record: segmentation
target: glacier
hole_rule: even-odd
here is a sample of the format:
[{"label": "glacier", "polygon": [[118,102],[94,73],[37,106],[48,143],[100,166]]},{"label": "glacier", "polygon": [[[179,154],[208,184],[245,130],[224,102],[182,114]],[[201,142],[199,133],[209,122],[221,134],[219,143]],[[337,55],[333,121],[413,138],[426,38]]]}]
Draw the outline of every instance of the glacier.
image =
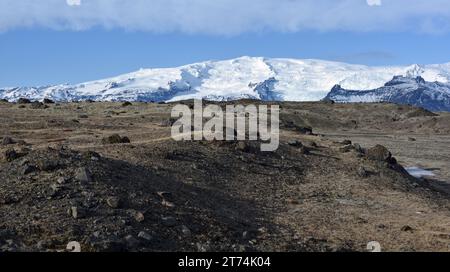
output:
[{"label": "glacier", "polygon": [[52,86],[0,88],[0,99],[15,101],[21,98],[26,98],[40,101],[46,98],[58,101],[80,101],[84,100],[105,101],[140,101],[169,102],[190,99],[205,99],[223,101],[240,99],[245,98],[267,100],[294,101],[317,101],[323,99],[336,84],[345,89],[356,90],[371,90],[381,87],[395,76],[415,77],[420,76],[428,81],[446,83],[450,83],[450,63],[445,64],[394,66],[368,66],[329,61],[309,59],[292,59],[253,57],[241,57],[235,59],[219,61],[207,61],[174,68],[142,69],[138,71],[109,78],[76,84],[65,84]]}]

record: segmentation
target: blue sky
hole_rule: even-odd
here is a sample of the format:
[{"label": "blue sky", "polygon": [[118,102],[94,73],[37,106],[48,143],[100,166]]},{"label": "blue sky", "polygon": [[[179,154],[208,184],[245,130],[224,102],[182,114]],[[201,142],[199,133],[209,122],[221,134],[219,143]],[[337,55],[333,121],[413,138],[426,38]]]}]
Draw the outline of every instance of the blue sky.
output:
[{"label": "blue sky", "polygon": [[25,0],[0,0],[0,87],[13,86],[28,86],[65,83],[75,83],[117,75],[143,68],[176,66],[211,59],[216,60],[233,58],[245,55],[254,56],[300,58],[315,58],[372,65],[387,65],[421,63],[425,64],[450,62],[450,5],[447,0],[367,0],[215,0],[145,0],[47,0],[37,1]]}]

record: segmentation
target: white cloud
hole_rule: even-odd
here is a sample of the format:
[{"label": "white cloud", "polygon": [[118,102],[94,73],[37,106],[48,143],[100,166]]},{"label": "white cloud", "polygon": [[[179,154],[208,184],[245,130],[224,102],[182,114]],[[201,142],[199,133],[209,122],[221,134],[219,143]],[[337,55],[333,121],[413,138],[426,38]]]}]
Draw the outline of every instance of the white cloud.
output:
[{"label": "white cloud", "polygon": [[72,6],[80,6],[81,4],[81,0],[66,0],[67,5]]},{"label": "white cloud", "polygon": [[382,1],[380,0],[367,0],[367,4],[370,6],[380,6],[382,5]]},{"label": "white cloud", "polygon": [[154,32],[175,32],[223,35],[232,35],[249,32],[268,31],[280,31],[293,32],[305,30],[328,31],[334,30],[355,31],[413,31],[433,33],[450,31],[450,6],[447,0],[384,0],[380,9],[369,6],[381,4],[381,0],[82,0],[13,0],[0,0],[0,31],[7,31],[13,29],[39,27],[43,28],[83,30],[93,27],[116,28],[131,30]]}]

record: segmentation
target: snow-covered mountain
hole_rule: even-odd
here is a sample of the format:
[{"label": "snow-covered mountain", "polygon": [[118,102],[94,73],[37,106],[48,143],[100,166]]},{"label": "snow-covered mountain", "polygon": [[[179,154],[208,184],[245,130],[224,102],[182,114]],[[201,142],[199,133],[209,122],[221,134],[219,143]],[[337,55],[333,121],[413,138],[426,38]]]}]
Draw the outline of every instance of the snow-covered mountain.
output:
[{"label": "snow-covered mountain", "polygon": [[173,68],[155,69],[145,69],[111,78],[72,85],[62,85],[39,87],[21,87],[0,89],[0,98],[11,100],[16,100],[22,97],[38,100],[48,98],[58,101],[94,100],[111,101],[125,100],[134,101],[173,101],[194,98],[201,98],[215,100],[230,100],[242,98],[251,98],[267,100],[312,101],[323,99],[334,85],[338,84],[347,89],[362,90],[374,89],[382,86],[394,76],[399,75],[411,77],[421,76],[428,81],[450,82],[450,64],[373,67],[318,60],[274,59],[255,57],[242,57],[236,59],[221,61],[210,61]]},{"label": "snow-covered mountain", "polygon": [[392,80],[388,82],[382,87],[372,90],[359,91],[353,90],[348,90],[344,89],[339,85],[334,86],[325,99],[343,103],[352,102],[389,102],[401,104],[408,104],[421,107],[433,111],[450,111],[450,84],[437,82],[428,82],[419,76],[415,78],[399,76],[395,76]]}]

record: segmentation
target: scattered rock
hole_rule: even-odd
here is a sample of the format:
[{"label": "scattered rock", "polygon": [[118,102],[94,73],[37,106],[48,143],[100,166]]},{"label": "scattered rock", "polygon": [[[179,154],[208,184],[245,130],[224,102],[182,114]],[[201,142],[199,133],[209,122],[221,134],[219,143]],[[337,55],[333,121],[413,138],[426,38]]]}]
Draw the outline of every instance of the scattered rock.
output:
[{"label": "scattered rock", "polygon": [[16,143],[16,141],[15,141],[10,137],[5,137],[2,139],[2,143],[0,144],[5,145],[11,145]]},{"label": "scattered rock", "polygon": [[192,233],[191,232],[191,231],[187,226],[183,225],[181,227],[181,231],[184,236],[186,237],[190,237]]},{"label": "scattered rock", "polygon": [[292,140],[288,142],[289,145],[295,147],[303,147],[303,145],[300,141],[296,140]]},{"label": "scattered rock", "polygon": [[350,143],[350,145],[343,146],[339,148],[339,152],[344,153],[350,152],[353,148],[353,147]]},{"label": "scattered rock", "polygon": [[350,140],[344,140],[339,144],[346,145],[352,145],[352,141]]},{"label": "scattered rock", "polygon": [[23,169],[22,170],[22,175],[27,175],[31,173],[35,172],[39,169],[36,166],[32,165],[25,165]]},{"label": "scattered rock", "polygon": [[37,164],[38,168],[42,171],[49,172],[53,171],[59,168],[59,164],[57,161],[53,161],[48,159],[43,159],[45,160],[40,160]]},{"label": "scattered rock", "polygon": [[68,182],[68,179],[65,177],[60,177],[57,179],[57,183],[60,184],[64,184]]},{"label": "scattered rock", "polygon": [[410,138],[409,136],[408,141],[414,142],[417,141],[415,138],[411,137]]},{"label": "scattered rock", "polygon": [[297,131],[302,134],[307,135],[313,135],[313,131],[312,127],[297,127]]},{"label": "scattered rock", "polygon": [[162,201],[162,205],[169,208],[174,208],[175,206],[175,204],[171,202],[164,199]]},{"label": "scattered rock", "polygon": [[53,184],[50,186],[51,192],[51,196],[55,196],[64,188],[59,184],[55,184],[57,183]]},{"label": "scattered rock", "polygon": [[127,101],[123,103],[122,102],[122,107],[132,106],[133,104],[131,102]]},{"label": "scattered rock", "polygon": [[10,162],[11,162],[19,158],[21,156],[13,149],[8,149],[2,153],[2,157],[3,161]]},{"label": "scattered rock", "polygon": [[80,119],[88,119],[89,117],[89,116],[85,114],[82,114],[77,117]]},{"label": "scattered rock", "polygon": [[127,137],[121,137],[121,136],[117,134],[114,134],[108,137],[103,138],[102,141],[103,144],[122,144],[129,143],[131,142],[129,138]]},{"label": "scattered rock", "polygon": [[363,167],[361,166],[357,169],[357,173],[359,177],[364,178],[368,177],[369,176],[369,172]]},{"label": "scattered rock", "polygon": [[92,175],[89,170],[84,167],[80,167],[82,168],[78,168],[75,173],[75,179],[79,182],[83,184],[84,183],[91,183],[93,180]]},{"label": "scattered rock", "polygon": [[353,149],[358,153],[363,154],[361,153],[365,153],[365,151],[361,146],[360,144],[356,143],[353,144]]},{"label": "scattered rock", "polygon": [[120,198],[116,197],[109,197],[106,201],[107,205],[112,208],[115,209],[119,208],[121,203],[121,202]]},{"label": "scattered rock", "polygon": [[83,209],[76,206],[72,206],[68,211],[68,215],[71,216],[75,219],[81,219],[85,217],[86,215],[86,211]]},{"label": "scattered rock", "polygon": [[403,226],[401,229],[401,231],[408,232],[413,232],[414,229],[411,227],[407,225]]},{"label": "scattered rock", "polygon": [[144,231],[140,231],[142,232],[139,232],[138,237],[138,238],[148,241],[150,241],[154,238],[151,235]]},{"label": "scattered rock", "polygon": [[24,146],[29,145],[23,140],[17,140],[17,142],[16,143],[21,146]]},{"label": "scattered rock", "polygon": [[145,219],[145,217],[143,213],[141,212],[136,212],[134,216],[134,218],[138,223],[142,223]]},{"label": "scattered rock", "polygon": [[98,153],[94,151],[87,151],[82,154],[85,159],[89,160],[98,161],[101,157],[102,156]]},{"label": "scattered rock", "polygon": [[17,104],[31,104],[31,101],[29,99],[25,98],[20,98],[17,100]]},{"label": "scattered rock", "polygon": [[173,217],[170,216],[166,217],[162,217],[162,224],[167,227],[173,227],[177,224],[177,220]]}]

